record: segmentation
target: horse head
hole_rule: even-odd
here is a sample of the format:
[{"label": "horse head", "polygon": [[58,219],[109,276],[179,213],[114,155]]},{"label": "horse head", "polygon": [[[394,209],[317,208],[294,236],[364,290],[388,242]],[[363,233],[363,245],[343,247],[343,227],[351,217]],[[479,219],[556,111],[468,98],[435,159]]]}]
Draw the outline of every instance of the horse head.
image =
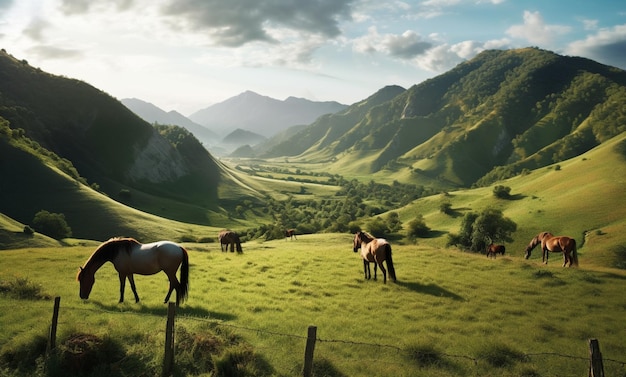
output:
[{"label": "horse head", "polygon": [[353,242],[353,251],[356,253],[361,246],[361,239],[360,235],[363,233],[360,231],[359,231],[355,233],[355,236]]},{"label": "horse head", "polygon": [[95,274],[91,273],[87,273],[83,267],[79,267],[79,271],[77,275],[77,280],[80,284],[79,294],[80,298],[85,300],[88,299],[91,291],[95,282]]}]

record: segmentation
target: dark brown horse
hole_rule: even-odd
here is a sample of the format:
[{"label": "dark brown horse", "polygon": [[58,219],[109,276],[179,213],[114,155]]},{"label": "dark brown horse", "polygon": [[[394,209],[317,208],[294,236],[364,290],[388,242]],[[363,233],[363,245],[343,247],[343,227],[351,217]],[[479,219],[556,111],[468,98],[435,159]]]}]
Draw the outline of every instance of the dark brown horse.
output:
[{"label": "dark brown horse", "polygon": [[294,229],[288,229],[286,230],[285,230],[284,234],[286,238],[290,238],[290,240],[295,238],[297,240],[296,234],[296,230]]},{"label": "dark brown horse", "polygon": [[353,251],[356,253],[360,247],[361,251],[360,255],[363,261],[365,279],[371,279],[370,261],[374,263],[374,280],[377,280],[377,267],[380,267],[384,278],[384,283],[386,283],[387,277],[387,272],[382,263],[386,261],[386,262],[390,277],[394,281],[396,281],[396,275],[394,265],[393,265],[391,245],[384,239],[380,238],[376,238],[365,232],[360,231],[355,234],[353,242]]},{"label": "dark brown horse", "polygon": [[564,258],[563,267],[568,266],[578,266],[578,259],[575,239],[565,236],[554,236],[548,232],[541,232],[531,240],[526,249],[525,259],[529,258],[533,249],[539,244],[541,244],[542,252],[542,260],[544,264],[548,264],[548,252],[562,252]]},{"label": "dark brown horse", "polygon": [[222,253],[228,251],[228,247],[230,244],[230,251],[234,253],[235,246],[238,253],[242,253],[241,242],[239,236],[236,232],[229,230],[220,230],[218,237]]},{"label": "dark brown horse", "polygon": [[486,247],[486,253],[488,258],[494,257],[492,258],[496,259],[496,254],[499,254],[504,255],[505,253],[505,245],[495,244],[492,243]]},{"label": "dark brown horse", "polygon": [[[133,274],[148,275],[156,274],[160,271],[164,271],[170,281],[169,290],[163,302],[167,303],[173,290],[176,290],[176,302],[177,306],[187,298],[189,282],[188,278],[189,270],[188,253],[181,245],[168,241],[162,241],[146,244],[142,244],[132,238],[112,238],[99,246],[88,259],[84,266],[80,267],[77,278],[80,284],[79,294],[81,299],[88,299],[95,282],[95,273],[105,262],[111,262],[118,272],[120,284],[120,296],[119,303],[123,303],[126,278],[129,280],[136,302],[140,302],[136,289]],[[180,282],[176,277],[176,272],[180,265]]]}]

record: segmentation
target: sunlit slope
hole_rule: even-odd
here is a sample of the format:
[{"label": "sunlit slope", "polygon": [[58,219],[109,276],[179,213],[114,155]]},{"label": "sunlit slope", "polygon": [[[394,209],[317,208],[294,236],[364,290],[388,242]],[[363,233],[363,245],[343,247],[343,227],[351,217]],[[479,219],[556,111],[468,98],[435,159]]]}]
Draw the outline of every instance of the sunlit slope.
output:
[{"label": "sunlit slope", "polygon": [[[505,216],[510,218],[519,225],[513,241],[507,248],[511,254],[522,255],[525,247],[536,234],[544,230],[561,235],[567,235],[576,239],[583,258],[581,263],[589,263],[597,265],[610,265],[616,249],[626,244],[626,137],[624,133],[580,156],[498,183],[511,188],[511,200],[497,199],[493,194],[493,186],[469,190],[456,191],[421,199],[398,211],[403,221],[408,222],[418,214],[422,214],[436,238],[419,241],[443,247],[447,240],[446,233],[458,233],[464,214],[472,211],[479,212],[488,207],[494,207],[502,210]],[[452,203],[453,215],[441,213],[440,207],[443,202]],[[538,249],[535,254],[541,255]]]}]

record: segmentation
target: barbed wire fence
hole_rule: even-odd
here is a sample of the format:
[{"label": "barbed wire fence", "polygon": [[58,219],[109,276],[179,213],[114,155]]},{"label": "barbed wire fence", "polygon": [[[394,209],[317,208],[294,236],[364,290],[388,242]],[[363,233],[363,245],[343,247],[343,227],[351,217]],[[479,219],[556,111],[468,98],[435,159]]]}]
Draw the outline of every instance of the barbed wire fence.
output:
[{"label": "barbed wire fence", "polygon": [[[379,350],[376,357],[368,359],[368,363],[373,363],[401,366],[406,365],[407,359],[415,350],[395,345],[339,339],[329,339],[317,337],[317,326],[308,326],[307,335],[296,335],[226,323],[215,319],[185,315],[176,316],[176,304],[170,303],[168,307],[166,325],[164,333],[165,341],[163,372],[163,376],[171,376],[175,352],[175,323],[180,320],[199,321],[209,323],[214,326],[226,328],[240,332],[249,332],[265,336],[301,341],[305,346],[303,350],[302,365],[280,365],[282,360],[272,360],[272,365],[292,374],[298,374],[307,377],[312,376],[312,371],[316,350],[322,351],[320,361],[339,365],[347,361],[336,355],[337,347],[369,347]],[[610,363],[622,368],[626,367],[626,362],[602,357],[598,340],[589,338],[589,357],[574,356],[557,352],[524,353],[523,357],[527,360],[533,360],[555,358],[565,358],[581,364],[581,369],[587,367],[589,377],[604,377],[604,365]],[[47,353],[56,348],[56,335],[59,322],[63,323],[59,317],[60,297],[55,297],[52,318],[49,328],[49,335]],[[482,361],[485,361],[485,357],[481,357],[438,352],[437,357],[461,360],[477,365]],[[71,308],[71,309],[113,314],[128,314],[154,317],[162,319],[161,315],[151,313],[116,311],[88,308]],[[320,346],[327,348],[320,350]]]}]

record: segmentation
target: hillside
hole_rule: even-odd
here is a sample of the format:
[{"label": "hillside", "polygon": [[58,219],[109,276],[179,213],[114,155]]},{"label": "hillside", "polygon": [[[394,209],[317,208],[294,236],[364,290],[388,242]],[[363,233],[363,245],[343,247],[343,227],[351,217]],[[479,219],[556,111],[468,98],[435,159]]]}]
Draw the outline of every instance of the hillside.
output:
[{"label": "hillside", "polygon": [[518,174],[527,169],[535,169],[579,155],[626,130],[626,72],[582,58],[566,57],[534,48],[516,50],[486,51],[446,73],[417,85],[375,106],[369,106],[355,118],[348,115],[360,112],[370,99],[351,106],[342,112],[322,118],[263,156],[270,157],[284,155],[298,157],[309,162],[333,159],[334,163],[324,168],[355,175],[366,172],[409,182],[437,180],[451,187],[469,187],[476,184],[483,185]]},{"label": "hillside", "polygon": [[316,120],[319,116],[343,110],[347,106],[334,101],[319,102],[293,97],[289,97],[283,101],[260,95],[251,91],[247,91],[236,96],[198,111],[190,115],[189,119],[210,129],[224,136],[238,128],[269,137],[294,125],[309,124]]}]

